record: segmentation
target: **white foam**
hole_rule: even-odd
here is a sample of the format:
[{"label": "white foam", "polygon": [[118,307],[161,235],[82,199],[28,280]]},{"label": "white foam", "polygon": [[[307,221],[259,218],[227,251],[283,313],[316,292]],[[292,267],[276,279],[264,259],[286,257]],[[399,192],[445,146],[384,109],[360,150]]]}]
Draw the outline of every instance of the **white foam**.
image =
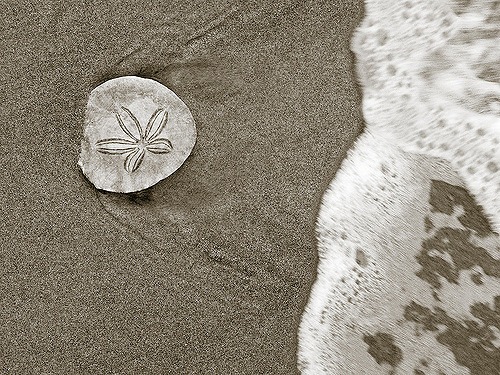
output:
[{"label": "white foam", "polygon": [[[470,191],[477,197],[495,228],[500,231],[500,202],[498,197],[500,190],[500,146],[500,82],[480,78],[484,67],[494,68],[500,64],[500,24],[485,23],[493,10],[472,4],[470,11],[455,16],[448,5],[437,1],[404,2],[392,1],[367,1],[367,17],[353,36],[352,47],[356,54],[358,73],[363,90],[363,111],[368,130],[382,133],[395,144],[407,151],[420,153],[443,158],[451,163],[465,180]],[[415,31],[421,29],[422,33],[416,36]]]},{"label": "white foam", "polygon": [[324,197],[324,203],[318,219],[318,249],[320,260],[318,267],[318,278],[313,288],[308,306],[302,320],[299,335],[299,368],[305,373],[317,374],[328,373],[341,373],[342,354],[337,351],[345,333],[346,325],[355,323],[359,314],[367,314],[370,309],[370,301],[376,303],[381,286],[380,282],[384,277],[385,268],[378,258],[395,233],[391,231],[391,222],[384,220],[398,217],[402,212],[404,202],[395,199],[406,186],[411,172],[407,165],[408,161],[398,149],[390,147],[384,139],[365,133],[358,141],[339,171]]},{"label": "white foam", "polygon": [[[447,180],[449,173],[443,173],[442,165],[450,165],[483,208],[494,229],[500,232],[500,84],[491,77],[500,61],[499,34],[500,29],[494,7],[499,1],[472,1],[466,10],[455,2],[435,1],[366,0],[366,17],[353,35],[351,47],[356,56],[356,70],[363,92],[363,111],[366,129],[349,154],[325,194],[317,222],[318,251],[319,255],[318,274],[302,319],[299,331],[298,366],[303,374],[333,374],[388,373],[382,367],[362,369],[362,364],[349,363],[345,350],[347,337],[353,332],[361,333],[373,324],[379,324],[382,316],[387,316],[380,299],[403,297],[405,292],[398,289],[402,285],[393,285],[394,268],[407,263],[405,258],[414,255],[399,253],[423,232],[423,228],[415,226],[415,218],[409,216],[420,212],[409,208],[428,198],[428,185],[430,178]],[[453,358],[449,351],[441,347],[436,349],[448,363]],[[410,289],[412,280],[401,283]],[[459,373],[468,373],[463,367]]]}]

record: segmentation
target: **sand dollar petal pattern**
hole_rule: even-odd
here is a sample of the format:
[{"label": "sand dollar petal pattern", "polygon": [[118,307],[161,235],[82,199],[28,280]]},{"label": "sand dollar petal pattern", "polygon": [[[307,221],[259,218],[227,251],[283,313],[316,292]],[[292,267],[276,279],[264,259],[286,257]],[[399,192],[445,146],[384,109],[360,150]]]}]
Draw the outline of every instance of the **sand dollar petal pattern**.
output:
[{"label": "sand dollar petal pattern", "polygon": [[154,140],[162,131],[166,124],[168,120],[168,112],[162,109],[158,109],[151,117],[146,128],[144,138],[148,141]]},{"label": "sand dollar petal pattern", "polygon": [[109,154],[123,154],[135,151],[136,146],[136,142],[125,139],[117,138],[110,138],[108,139],[103,139],[97,142],[96,143],[97,150],[102,153]]},{"label": "sand dollar petal pattern", "polygon": [[169,153],[173,148],[172,144],[168,139],[164,138],[159,138],[147,143],[146,149],[151,152],[156,154]]}]

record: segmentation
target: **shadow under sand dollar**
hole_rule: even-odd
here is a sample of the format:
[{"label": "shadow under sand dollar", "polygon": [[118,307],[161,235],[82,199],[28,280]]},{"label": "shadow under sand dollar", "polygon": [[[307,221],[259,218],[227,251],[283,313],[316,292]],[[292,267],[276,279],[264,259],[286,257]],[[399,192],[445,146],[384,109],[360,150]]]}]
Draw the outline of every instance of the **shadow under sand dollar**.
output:
[{"label": "shadow under sand dollar", "polygon": [[498,26],[496,1],[471,1],[462,12],[452,13],[453,2],[411,1],[404,2],[367,0],[367,16],[354,36],[352,45],[359,79],[363,90],[363,112],[367,129],[356,143],[324,195],[317,222],[319,264],[317,277],[301,321],[299,332],[298,365],[303,374],[497,374],[500,367],[500,318],[498,311],[500,284],[500,209],[498,197],[500,186],[499,114],[496,102],[500,88],[489,63],[496,59],[491,30]]}]

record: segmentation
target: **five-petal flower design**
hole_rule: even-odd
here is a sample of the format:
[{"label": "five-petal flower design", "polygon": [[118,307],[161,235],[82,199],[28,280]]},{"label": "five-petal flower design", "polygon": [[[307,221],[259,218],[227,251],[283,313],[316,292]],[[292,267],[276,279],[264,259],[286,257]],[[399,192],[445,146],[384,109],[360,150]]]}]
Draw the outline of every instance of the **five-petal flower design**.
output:
[{"label": "five-petal flower design", "polygon": [[116,118],[121,129],[126,134],[128,138],[109,138],[100,140],[96,142],[97,151],[101,153],[115,155],[127,155],[124,163],[124,167],[127,172],[131,173],[137,170],[141,164],[147,151],[156,154],[166,154],[173,150],[172,143],[166,138],[158,138],[168,122],[168,112],[163,109],[158,109],[152,114],[144,131],[137,118],[128,108],[121,106],[122,110],[132,119],[133,128],[128,128],[119,113],[115,113]]}]

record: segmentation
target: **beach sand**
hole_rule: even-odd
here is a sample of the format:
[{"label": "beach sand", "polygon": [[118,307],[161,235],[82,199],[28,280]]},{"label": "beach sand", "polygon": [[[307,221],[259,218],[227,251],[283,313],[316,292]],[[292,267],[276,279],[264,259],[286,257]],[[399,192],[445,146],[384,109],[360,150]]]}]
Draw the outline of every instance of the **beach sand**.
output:
[{"label": "beach sand", "polygon": [[[353,74],[353,56],[349,49],[350,36],[362,17],[362,1],[146,1],[4,1],[0,24],[2,57],[0,67],[2,110],[0,188],[3,219],[0,228],[0,374],[17,374],[161,374],[213,373],[226,374],[296,374],[297,329],[316,271],[315,222],[322,195],[349,148],[362,129],[360,94]],[[173,175],[143,193],[122,195],[96,191],[77,168],[85,107],[89,92],[103,81],[126,74],[154,78],[174,91],[189,107],[197,124],[198,142],[185,164]]]}]

